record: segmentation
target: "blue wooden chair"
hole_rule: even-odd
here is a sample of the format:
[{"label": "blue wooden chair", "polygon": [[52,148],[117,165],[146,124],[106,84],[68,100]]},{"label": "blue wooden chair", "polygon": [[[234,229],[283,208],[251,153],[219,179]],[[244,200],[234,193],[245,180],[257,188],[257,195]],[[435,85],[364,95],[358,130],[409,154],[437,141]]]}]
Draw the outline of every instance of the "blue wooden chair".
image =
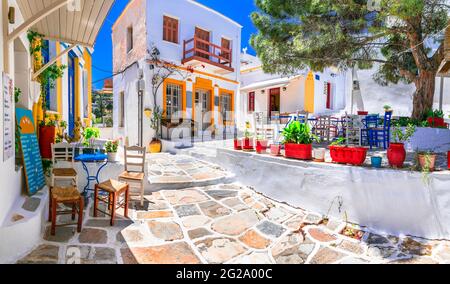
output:
[{"label": "blue wooden chair", "polygon": [[364,128],[362,129],[361,130],[361,144],[364,145],[370,146],[369,135],[369,130],[373,128],[377,128],[379,124],[379,115],[368,115],[363,120],[362,119]]},{"label": "blue wooden chair", "polygon": [[392,112],[386,112],[384,118],[383,126],[369,129],[369,143],[371,150],[374,146],[379,148],[382,143],[384,149],[385,150],[389,147],[390,141],[390,130],[391,126]]}]

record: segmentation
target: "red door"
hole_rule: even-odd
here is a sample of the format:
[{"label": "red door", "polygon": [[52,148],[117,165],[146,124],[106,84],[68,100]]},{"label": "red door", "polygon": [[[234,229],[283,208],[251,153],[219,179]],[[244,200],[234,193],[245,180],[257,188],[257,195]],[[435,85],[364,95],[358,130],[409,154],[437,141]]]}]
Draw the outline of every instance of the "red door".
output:
[{"label": "red door", "polygon": [[326,107],[327,109],[331,109],[331,83],[327,83],[327,98]]},{"label": "red door", "polygon": [[196,55],[204,58],[209,59],[210,45],[209,47],[210,38],[210,34],[209,32],[196,27],[195,30],[195,34],[196,38],[198,38],[202,41],[197,42],[197,48],[205,52],[199,52],[197,51]]},{"label": "red door", "polygon": [[221,46],[223,50],[222,51],[221,56],[228,61],[226,62],[227,64],[230,60],[231,56],[229,51],[231,47],[231,43],[230,40],[223,38],[222,39]]}]

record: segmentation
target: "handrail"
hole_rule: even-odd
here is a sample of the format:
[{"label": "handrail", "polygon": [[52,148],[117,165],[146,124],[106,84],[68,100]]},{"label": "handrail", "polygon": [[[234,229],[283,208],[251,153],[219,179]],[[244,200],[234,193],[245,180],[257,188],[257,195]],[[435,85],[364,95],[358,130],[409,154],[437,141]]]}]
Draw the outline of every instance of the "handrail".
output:
[{"label": "handrail", "polygon": [[[196,56],[203,57],[207,60],[216,63],[232,68],[232,49],[228,49],[217,45],[208,41],[202,39],[196,36],[188,40],[184,40],[183,53],[183,61]],[[193,47],[188,49],[188,45],[192,43],[193,41]],[[199,45],[205,45],[205,48],[200,48]],[[216,52],[219,51],[219,54]],[[215,60],[211,60],[214,58]]]}]

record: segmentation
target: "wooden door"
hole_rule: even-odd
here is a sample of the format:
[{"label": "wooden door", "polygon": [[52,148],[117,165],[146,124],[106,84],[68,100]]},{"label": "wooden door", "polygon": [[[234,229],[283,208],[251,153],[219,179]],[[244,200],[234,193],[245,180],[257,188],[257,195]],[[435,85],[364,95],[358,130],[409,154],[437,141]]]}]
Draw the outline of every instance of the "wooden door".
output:
[{"label": "wooden door", "polygon": [[196,56],[199,56],[204,58],[209,59],[210,45],[209,47],[210,37],[210,32],[206,31],[196,27],[195,32],[195,36],[203,41],[201,42],[197,42],[197,49],[199,49],[206,52],[196,52]]},{"label": "wooden door", "polygon": [[327,109],[331,109],[331,83],[326,83],[327,90],[326,91],[327,99],[326,103],[326,107]]},{"label": "wooden door", "polygon": [[231,57],[231,55],[229,51],[231,48],[231,41],[227,39],[223,38],[222,37],[221,45],[222,49],[221,56],[229,62]]}]

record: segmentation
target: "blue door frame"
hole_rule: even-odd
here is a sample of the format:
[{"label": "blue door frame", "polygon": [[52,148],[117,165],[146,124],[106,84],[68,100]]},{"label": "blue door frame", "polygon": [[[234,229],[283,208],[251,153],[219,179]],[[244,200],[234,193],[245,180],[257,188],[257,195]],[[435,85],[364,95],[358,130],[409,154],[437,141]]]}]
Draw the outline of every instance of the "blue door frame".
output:
[{"label": "blue door frame", "polygon": [[68,105],[68,116],[69,136],[73,137],[74,135],[75,121],[75,62],[74,58],[76,57],[75,53],[71,52],[70,51],[68,58],[68,88],[69,92],[68,97],[69,98]]}]

